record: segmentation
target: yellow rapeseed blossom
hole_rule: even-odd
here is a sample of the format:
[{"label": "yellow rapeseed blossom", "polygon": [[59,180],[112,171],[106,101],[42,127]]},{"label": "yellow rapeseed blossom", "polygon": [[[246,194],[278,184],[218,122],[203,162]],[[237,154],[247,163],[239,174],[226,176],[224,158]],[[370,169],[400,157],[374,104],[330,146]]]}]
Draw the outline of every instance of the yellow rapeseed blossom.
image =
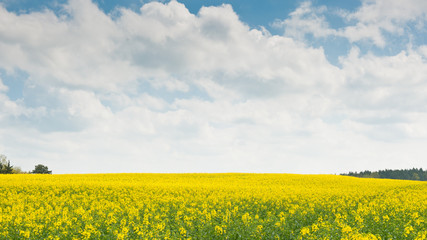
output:
[{"label": "yellow rapeseed blossom", "polygon": [[223,234],[223,230],[222,227],[218,226],[215,226],[215,230],[216,234],[221,235]]},{"label": "yellow rapeseed blossom", "polygon": [[301,235],[304,235],[302,236],[306,235],[310,233],[310,229],[307,227],[303,227],[301,230]]},{"label": "yellow rapeseed blossom", "polygon": [[427,219],[427,184],[423,182],[376,179],[362,179],[344,176],[326,175],[260,174],[92,174],[70,175],[29,175],[0,175],[0,239],[426,239]]}]

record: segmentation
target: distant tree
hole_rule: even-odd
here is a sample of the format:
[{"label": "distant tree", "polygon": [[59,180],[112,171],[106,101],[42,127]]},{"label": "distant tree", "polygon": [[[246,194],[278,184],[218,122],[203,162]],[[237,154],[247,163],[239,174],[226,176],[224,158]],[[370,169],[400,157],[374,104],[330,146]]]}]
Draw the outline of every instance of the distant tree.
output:
[{"label": "distant tree", "polygon": [[30,173],[37,174],[52,174],[52,171],[49,171],[48,167],[41,164],[37,164],[39,165],[36,165],[34,170]]},{"label": "distant tree", "polygon": [[420,180],[420,178],[418,174],[419,173],[414,172],[413,174],[412,172],[412,179],[415,180]]},{"label": "distant tree", "polygon": [[370,177],[373,178],[380,178],[380,176],[378,172],[374,172],[372,173],[371,173]]},{"label": "distant tree", "polygon": [[412,168],[414,169],[409,169],[393,170],[389,169],[381,170],[373,172],[369,171],[357,172],[350,172],[347,174],[340,174],[342,175],[353,176],[357,177],[370,178],[377,178],[398,179],[412,180],[423,181],[427,181],[427,171],[423,170],[422,168],[418,169],[416,168]]},{"label": "distant tree", "polygon": [[12,174],[13,172],[13,167],[10,163],[10,162],[5,155],[0,155],[0,174]]}]

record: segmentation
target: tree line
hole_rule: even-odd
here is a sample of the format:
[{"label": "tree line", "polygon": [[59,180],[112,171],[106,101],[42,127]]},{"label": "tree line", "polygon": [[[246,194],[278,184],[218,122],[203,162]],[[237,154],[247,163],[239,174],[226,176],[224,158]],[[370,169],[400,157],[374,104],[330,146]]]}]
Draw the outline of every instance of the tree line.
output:
[{"label": "tree line", "polygon": [[351,176],[365,178],[376,178],[395,179],[412,180],[423,181],[427,181],[427,171],[426,171],[421,168],[412,168],[413,169],[390,170],[392,169],[381,170],[372,172],[367,170],[366,171],[356,172],[352,172],[341,174],[339,175]]},{"label": "tree line", "polygon": [[48,167],[41,164],[36,165],[34,169],[30,172],[26,172],[22,171],[20,167],[13,166],[10,162],[5,155],[0,155],[0,174],[23,174],[27,173],[36,174],[52,174],[52,171],[49,170]]}]

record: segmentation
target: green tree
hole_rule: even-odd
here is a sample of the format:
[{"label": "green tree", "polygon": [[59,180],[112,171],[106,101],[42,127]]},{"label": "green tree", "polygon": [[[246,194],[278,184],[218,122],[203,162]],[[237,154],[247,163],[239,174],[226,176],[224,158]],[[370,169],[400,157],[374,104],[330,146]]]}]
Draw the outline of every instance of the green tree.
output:
[{"label": "green tree", "polygon": [[30,173],[37,174],[52,174],[52,171],[49,171],[48,167],[41,164],[37,164],[39,165],[36,165],[34,170]]},{"label": "green tree", "polygon": [[12,174],[13,172],[13,167],[10,163],[10,162],[5,155],[0,155],[0,174]]},{"label": "green tree", "polygon": [[427,181],[427,171],[423,170],[422,168],[418,169],[416,168],[412,168],[414,169],[403,169],[393,170],[389,169],[381,170],[373,172],[368,171],[358,172],[350,172],[347,174],[340,174],[343,175],[359,177],[376,178],[398,179],[414,180],[421,181]]},{"label": "green tree", "polygon": [[418,174],[419,173],[414,172],[413,174],[412,172],[412,180],[420,180],[420,178]]}]

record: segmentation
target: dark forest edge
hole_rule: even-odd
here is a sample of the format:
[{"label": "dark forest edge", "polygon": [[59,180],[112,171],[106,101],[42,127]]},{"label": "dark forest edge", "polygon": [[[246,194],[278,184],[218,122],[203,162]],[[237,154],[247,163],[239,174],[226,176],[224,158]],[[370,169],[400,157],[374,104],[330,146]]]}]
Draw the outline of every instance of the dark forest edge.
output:
[{"label": "dark forest edge", "polygon": [[372,172],[367,170],[366,171],[356,172],[352,172],[341,174],[339,175],[350,176],[351,176],[363,178],[374,178],[393,179],[410,180],[423,181],[427,181],[427,171],[425,171],[421,168],[412,168],[412,169],[390,170],[392,169],[381,170]]}]

